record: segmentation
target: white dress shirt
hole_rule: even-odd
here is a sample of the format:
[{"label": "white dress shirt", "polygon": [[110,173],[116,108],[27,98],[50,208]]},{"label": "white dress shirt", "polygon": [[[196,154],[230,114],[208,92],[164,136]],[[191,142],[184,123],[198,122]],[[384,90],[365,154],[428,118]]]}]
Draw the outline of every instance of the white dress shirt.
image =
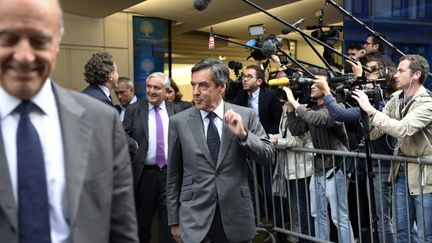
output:
[{"label": "white dress shirt", "polygon": [[259,122],[259,96],[260,88],[257,89],[257,90],[252,93],[248,93],[249,95],[249,107],[253,109],[255,113],[255,115]]},{"label": "white dress shirt", "polygon": [[[32,98],[32,102],[37,105],[40,109],[34,109],[30,114],[30,118],[38,133],[41,142],[44,158],[47,181],[47,189],[49,200],[49,214],[51,230],[51,238],[53,243],[68,242],[70,229],[65,217],[68,208],[66,194],[66,182],[62,136],[61,128],[57,106],[52,87],[51,81],[47,79],[42,88],[37,95]],[[8,165],[14,197],[18,206],[17,169],[17,157],[16,138],[18,125],[20,116],[16,109],[21,102],[21,100],[9,94],[0,86],[0,112],[2,137]]]},{"label": "white dress shirt", "polygon": [[[218,131],[219,137],[220,139],[222,136],[222,132],[224,113],[224,101],[221,101],[220,103],[213,112],[217,115],[214,119],[214,121],[213,121]],[[200,110],[201,117],[203,121],[204,127],[204,132],[206,139],[207,137],[207,131],[210,120],[207,116],[210,113],[202,110]]]},{"label": "white dress shirt", "polygon": [[[149,135],[147,157],[146,165],[155,165],[156,163],[157,138],[156,121],[156,116],[154,106],[148,103],[148,129]],[[159,113],[161,117],[163,125],[164,137],[164,144],[165,160],[167,159],[168,151],[168,137],[169,117],[166,109],[165,100],[160,105]]]}]

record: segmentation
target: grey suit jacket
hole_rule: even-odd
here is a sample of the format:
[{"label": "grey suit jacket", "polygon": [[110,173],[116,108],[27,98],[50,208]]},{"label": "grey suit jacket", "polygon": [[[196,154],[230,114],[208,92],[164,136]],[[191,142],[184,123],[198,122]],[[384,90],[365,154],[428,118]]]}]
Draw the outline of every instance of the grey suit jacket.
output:
[{"label": "grey suit jacket", "polygon": [[180,224],[182,241],[190,243],[201,242],[210,228],[217,204],[219,204],[224,230],[229,240],[237,242],[252,239],[255,233],[254,215],[251,196],[247,178],[248,170],[248,159],[261,162],[266,165],[271,165],[275,157],[275,149],[268,139],[264,130],[251,109],[225,103],[224,111],[231,109],[238,113],[242,116],[244,128],[249,132],[246,141],[242,144],[224,123],[222,131],[221,144],[217,165],[215,167],[207,146],[202,119],[199,111],[194,107],[188,109],[171,117],[170,122],[167,182],[167,201],[169,225]]},{"label": "grey suit jacket", "polygon": [[[148,102],[146,98],[135,103],[128,106],[126,110],[125,116],[123,121],[123,125],[128,136],[137,141],[138,145],[138,149],[134,158],[132,162],[132,167],[134,182],[135,189],[139,183],[144,166],[147,159],[148,145],[148,131]],[[167,110],[168,115],[170,116],[176,113],[181,109],[174,105],[170,102],[165,101],[165,105]]]},{"label": "grey suit jacket", "polygon": [[[112,108],[101,103],[86,95],[68,91],[54,84],[53,88],[57,103],[62,132],[66,175],[66,199],[68,207],[64,209],[70,229],[72,242],[82,243],[131,242],[138,242],[137,237],[136,220],[132,187],[132,176],[125,133],[121,125],[117,112]],[[18,243],[18,221],[17,216],[18,208],[13,196],[9,172],[1,134],[0,136],[0,242]]]}]

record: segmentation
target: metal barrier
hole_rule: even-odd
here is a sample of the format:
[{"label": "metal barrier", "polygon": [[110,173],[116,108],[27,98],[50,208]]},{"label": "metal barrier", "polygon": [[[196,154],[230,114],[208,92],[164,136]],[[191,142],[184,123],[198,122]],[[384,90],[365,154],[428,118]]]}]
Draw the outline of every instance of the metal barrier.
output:
[{"label": "metal barrier", "polygon": [[[398,239],[397,221],[403,222],[405,216],[408,223],[413,220],[413,216],[406,214],[403,209],[404,204],[408,205],[410,195],[406,196],[405,200],[396,200],[395,189],[408,191],[408,185],[400,186],[402,182],[389,179],[390,172],[385,164],[401,163],[405,169],[405,179],[409,163],[415,163],[419,165],[419,183],[425,183],[426,174],[424,165],[432,165],[432,159],[372,154],[371,157],[376,165],[372,171],[368,171],[368,167],[364,166],[366,154],[359,152],[351,152],[301,148],[292,148],[288,151],[303,154],[303,158],[312,153],[316,160],[321,158],[322,166],[326,162],[332,165],[321,172],[317,171],[310,177],[287,180],[285,176],[285,171],[279,171],[275,164],[272,169],[251,163],[252,174],[251,187],[256,215],[257,232],[268,235],[266,242],[404,242]],[[424,202],[432,206],[432,193],[424,194],[421,188],[420,197],[420,216],[413,228],[408,228],[407,242],[422,242],[428,233],[432,234],[432,225],[428,225],[424,215],[432,215],[431,208],[425,209]],[[315,161],[313,171],[317,169]],[[403,178],[404,174],[400,174],[398,178]],[[295,166],[296,175],[300,174],[297,170]],[[329,211],[327,204],[331,205]],[[347,172],[348,167],[352,169]]]}]

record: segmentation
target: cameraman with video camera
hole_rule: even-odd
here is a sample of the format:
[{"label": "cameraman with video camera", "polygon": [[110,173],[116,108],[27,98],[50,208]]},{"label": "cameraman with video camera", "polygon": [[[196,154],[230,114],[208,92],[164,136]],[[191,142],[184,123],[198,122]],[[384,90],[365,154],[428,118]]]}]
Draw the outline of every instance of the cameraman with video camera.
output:
[{"label": "cameraman with video camera", "polygon": [[[377,160],[373,160],[372,164],[374,192],[378,231],[379,242],[393,242],[391,216],[391,183],[387,181],[390,171],[391,161],[382,160],[379,164]],[[361,118],[361,112],[360,107],[344,108],[337,104],[336,100],[332,95],[327,81],[317,80],[315,83],[318,88],[323,91],[325,104],[332,118],[346,124],[353,123],[358,125]],[[374,88],[372,81],[382,78],[387,79],[386,88],[383,93],[383,100],[379,101],[381,111],[392,92],[396,91],[393,82],[393,72],[381,72],[385,67],[383,61],[376,57],[369,57],[366,63],[366,67],[372,71],[365,74],[367,80],[372,82],[365,85],[368,89]],[[386,154],[391,155],[396,143],[396,139],[386,134],[380,138],[371,142],[371,152],[378,154]],[[359,128],[354,128],[350,131],[356,135],[350,136],[355,138],[350,139],[350,143],[351,149],[354,149],[363,136],[363,131]],[[360,77],[363,72],[362,67],[359,62],[355,64],[352,63],[353,70],[356,77]],[[364,197],[359,200],[366,200]],[[364,167],[367,165],[358,165]],[[354,171],[350,171],[355,175]]]},{"label": "cameraman with video camera", "polygon": [[[342,157],[335,157],[335,168],[333,165],[332,156],[326,155],[316,155],[314,159],[314,166],[315,170],[310,182],[311,208],[311,213],[314,218],[315,226],[315,236],[321,239],[329,240],[329,227],[327,206],[327,202],[330,202],[331,214],[331,218],[338,230],[340,238],[339,242],[346,243],[354,242],[353,232],[348,214],[348,206],[345,199],[347,192],[346,179],[345,172],[341,171]],[[314,83],[311,88],[311,97],[317,100],[317,104],[311,109],[300,105],[294,97],[290,88],[284,87],[287,95],[288,103],[288,109],[289,129],[293,136],[298,136],[310,131],[314,148],[321,149],[348,151],[348,140],[345,128],[343,123],[335,121],[330,115],[324,103],[324,94]],[[323,70],[311,70],[317,77],[323,80],[327,80],[327,73]]]}]

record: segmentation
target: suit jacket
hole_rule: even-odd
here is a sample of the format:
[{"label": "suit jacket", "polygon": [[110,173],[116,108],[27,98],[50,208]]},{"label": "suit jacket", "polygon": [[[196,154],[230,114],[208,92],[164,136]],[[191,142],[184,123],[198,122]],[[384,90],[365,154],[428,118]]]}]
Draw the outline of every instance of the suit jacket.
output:
[{"label": "suit jacket", "polygon": [[252,109],[225,103],[224,111],[231,109],[240,114],[243,120],[243,124],[248,133],[246,141],[241,143],[224,123],[222,130],[220,150],[216,167],[214,164],[207,145],[202,119],[199,110],[193,107],[175,115],[170,118],[169,143],[167,182],[167,202],[169,225],[180,225],[181,235],[183,242],[197,243],[202,241],[210,228],[217,204],[219,204],[223,226],[228,239],[235,242],[249,240],[255,236],[255,224],[253,206],[248,181],[248,158],[266,165],[271,165],[275,157],[275,149],[269,141],[263,128],[254,115]]},{"label": "suit jacket", "polygon": [[119,110],[105,94],[102,89],[97,86],[98,85],[91,84],[85,88],[82,92],[90,96],[107,104],[113,107],[117,110],[119,111]]},{"label": "suit jacket", "polygon": [[[123,125],[128,136],[137,141],[138,145],[138,149],[134,158],[132,162],[132,168],[135,188],[138,186],[145,163],[147,159],[147,154],[149,142],[148,141],[148,103],[147,99],[143,99],[138,101],[135,103],[128,106],[126,110],[125,116],[123,121]],[[174,105],[170,102],[165,101],[165,103],[168,115],[170,116],[180,111],[178,107]]]},{"label": "suit jacket", "polygon": [[[259,95],[259,103],[258,105],[260,122],[264,128],[267,134],[276,134],[279,132],[278,127],[281,118],[282,112],[282,106],[279,100],[272,90],[265,88],[260,88]],[[234,98],[232,102],[233,103],[241,106],[248,107],[249,96],[247,91],[241,89]]]},{"label": "suit jacket", "polygon": [[[138,242],[137,233],[131,174],[126,138],[117,113],[112,109],[102,104],[96,103],[88,96],[66,90],[54,84],[53,88],[57,103],[62,132],[66,180],[65,198],[68,208],[64,209],[69,224],[72,242],[84,243],[129,242]],[[14,197],[1,134],[0,135],[0,242],[18,243],[18,209]]]}]

